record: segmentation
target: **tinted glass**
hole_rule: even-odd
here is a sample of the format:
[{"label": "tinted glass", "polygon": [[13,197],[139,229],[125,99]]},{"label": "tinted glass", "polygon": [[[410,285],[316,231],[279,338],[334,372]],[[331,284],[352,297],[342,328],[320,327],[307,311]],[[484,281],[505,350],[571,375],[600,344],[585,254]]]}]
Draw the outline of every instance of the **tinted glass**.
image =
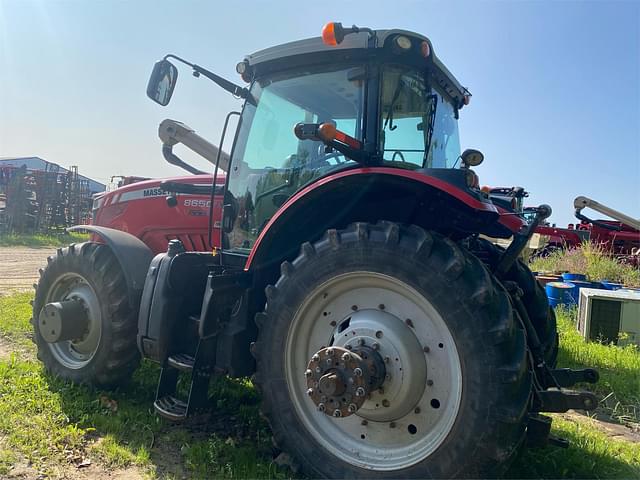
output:
[{"label": "tinted glass", "polygon": [[384,68],[382,76],[380,148],[383,152],[385,161],[395,166],[413,169],[423,167],[452,167],[460,153],[458,131],[454,108],[437,89],[431,88],[427,83],[422,73],[408,66],[390,65]]},{"label": "tinted glass", "polygon": [[298,122],[313,123],[333,122],[340,130],[360,140],[363,97],[363,83],[355,68],[341,68],[334,71],[313,72],[308,71],[268,78],[252,86],[252,95],[257,100],[256,105],[247,103],[243,112],[237,144],[233,153],[232,167],[229,173],[229,190],[237,205],[237,215],[233,230],[230,235],[231,248],[249,249],[270,218],[289,197],[308,182],[331,171],[353,163],[338,152],[329,150],[323,143],[309,140],[299,140],[292,131]]}]

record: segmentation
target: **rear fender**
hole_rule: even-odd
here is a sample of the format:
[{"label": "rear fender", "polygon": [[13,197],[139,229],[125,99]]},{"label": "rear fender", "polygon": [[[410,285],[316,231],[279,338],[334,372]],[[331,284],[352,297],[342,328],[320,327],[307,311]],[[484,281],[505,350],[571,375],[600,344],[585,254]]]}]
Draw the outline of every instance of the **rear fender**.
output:
[{"label": "rear fender", "polygon": [[78,225],[66,229],[69,231],[87,231],[98,236],[113,252],[120,265],[126,281],[129,298],[132,307],[138,308],[147,272],[153,256],[152,251],[148,248],[146,244],[131,234],[110,228],[100,226],[86,225]]},{"label": "rear fender", "polygon": [[444,180],[454,171],[438,172],[446,169],[433,169],[422,172],[393,168],[376,167],[345,170],[317,180],[291,197],[270,220],[260,234],[245,265],[245,269],[274,270],[283,260],[294,258],[298,253],[301,243],[318,239],[328,228],[344,228],[350,223],[358,221],[375,223],[378,219],[416,225],[441,232],[448,236],[462,238],[473,233],[498,232],[507,237],[511,235],[510,231],[499,222],[500,216],[493,204],[476,193]]}]

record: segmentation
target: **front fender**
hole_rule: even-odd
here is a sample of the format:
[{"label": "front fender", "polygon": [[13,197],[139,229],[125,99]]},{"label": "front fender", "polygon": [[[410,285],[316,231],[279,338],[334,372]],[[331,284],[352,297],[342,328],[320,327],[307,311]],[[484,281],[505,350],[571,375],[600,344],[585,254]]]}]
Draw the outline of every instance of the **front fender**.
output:
[{"label": "front fender", "polygon": [[127,289],[129,293],[129,298],[132,305],[137,308],[144,285],[147,272],[153,256],[152,251],[140,240],[136,237],[128,233],[106,227],[89,225],[78,225],[66,229],[69,231],[87,231],[95,234],[99,236],[113,252],[117,259],[123,272],[127,285]]}]

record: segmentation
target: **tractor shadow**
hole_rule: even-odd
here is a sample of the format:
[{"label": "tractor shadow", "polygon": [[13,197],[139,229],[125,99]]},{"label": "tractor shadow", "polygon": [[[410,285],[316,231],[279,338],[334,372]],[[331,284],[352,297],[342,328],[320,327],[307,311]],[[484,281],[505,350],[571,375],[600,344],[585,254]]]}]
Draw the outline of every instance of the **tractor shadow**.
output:
[{"label": "tractor shadow", "polygon": [[[88,430],[86,448],[90,457],[99,457],[106,465],[126,466],[132,464],[150,468],[159,478],[208,478],[215,476],[242,478],[261,478],[290,477],[291,473],[275,465],[274,456],[278,453],[274,450],[268,426],[259,413],[259,395],[249,380],[222,378],[212,380],[210,390],[211,408],[180,423],[172,423],[157,416],[152,408],[160,369],[157,365],[144,361],[127,385],[112,391],[102,391],[70,383],[48,376],[49,389],[58,393],[64,413],[82,429]],[[179,385],[179,395],[187,386]]]}]

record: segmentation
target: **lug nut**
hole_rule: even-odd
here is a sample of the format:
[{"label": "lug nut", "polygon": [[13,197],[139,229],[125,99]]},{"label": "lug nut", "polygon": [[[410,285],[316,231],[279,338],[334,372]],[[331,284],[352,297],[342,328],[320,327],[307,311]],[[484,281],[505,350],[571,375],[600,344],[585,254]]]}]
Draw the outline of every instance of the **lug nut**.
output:
[{"label": "lug nut", "polygon": [[309,377],[313,374],[312,370],[308,369],[305,372],[305,377]]},{"label": "lug nut", "polygon": [[382,339],[383,333],[383,332],[379,330],[375,333],[376,338],[380,339],[381,337]]},{"label": "lug nut", "polygon": [[361,397],[365,395],[365,391],[363,387],[358,387],[355,393],[357,397]]},{"label": "lug nut", "polygon": [[307,395],[309,396],[313,396],[314,392],[313,388],[309,388],[307,391]]},{"label": "lug nut", "polygon": [[312,357],[312,361],[317,362],[321,359],[320,358],[318,354],[314,354]]},{"label": "lug nut", "polygon": [[324,412],[326,411],[326,407],[324,403],[319,403],[317,408],[319,412]]},{"label": "lug nut", "polygon": [[427,353],[431,350],[430,349],[428,346],[424,346],[423,349],[424,352]]},{"label": "lug nut", "polygon": [[432,386],[434,382],[432,381],[434,380],[428,379],[426,383],[428,387],[429,386]]},{"label": "lug nut", "polygon": [[365,419],[364,418],[361,422],[361,425],[364,426],[368,425],[368,421]]},{"label": "lug nut", "polygon": [[350,361],[352,357],[350,353],[344,353],[341,358],[342,358],[343,361],[346,362]]},{"label": "lug nut", "polygon": [[362,338],[360,338],[357,340],[357,344],[360,346],[364,346],[365,344],[365,340]]},{"label": "lug nut", "polygon": [[421,410],[420,407],[416,407],[414,410],[415,415],[416,414],[419,414]]},{"label": "lug nut", "polygon": [[326,360],[326,364],[329,365],[333,364],[332,363],[332,359],[331,358],[327,358]]},{"label": "lug nut", "polygon": [[315,368],[315,372],[317,373],[321,373],[322,370],[319,366]]},{"label": "lug nut", "polygon": [[355,404],[351,403],[348,407],[348,411],[351,413],[353,413],[357,411],[357,406]]},{"label": "lug nut", "polygon": [[389,407],[390,405],[390,403],[388,399],[383,399],[382,401],[382,405],[385,407]]},{"label": "lug nut", "polygon": [[326,352],[327,352],[327,354],[331,356],[332,355],[334,354],[334,349],[332,348],[328,348]]},{"label": "lug nut", "polygon": [[351,309],[354,311],[357,311],[358,309],[359,308],[355,305],[352,305]]},{"label": "lug nut", "polygon": [[341,411],[339,409],[335,409],[333,413],[333,416],[337,418],[341,417],[342,415]]},{"label": "lug nut", "polygon": [[379,350],[380,346],[381,345],[377,342],[374,342],[372,345],[373,350]]},{"label": "lug nut", "polygon": [[346,345],[346,346],[345,348],[350,351],[351,351],[353,347],[350,345]]},{"label": "lug nut", "polygon": [[362,369],[358,367],[354,369],[353,372],[355,376],[359,377],[363,375]]},{"label": "lug nut", "polygon": [[326,402],[328,399],[326,395],[322,395],[320,398],[321,403],[322,402]]},{"label": "lug nut", "polygon": [[384,310],[385,309],[385,305],[383,304],[379,304],[378,308],[381,310]]},{"label": "lug nut", "polygon": [[391,427],[389,428],[394,428],[396,427],[396,423],[394,422],[390,422],[389,426]]}]

